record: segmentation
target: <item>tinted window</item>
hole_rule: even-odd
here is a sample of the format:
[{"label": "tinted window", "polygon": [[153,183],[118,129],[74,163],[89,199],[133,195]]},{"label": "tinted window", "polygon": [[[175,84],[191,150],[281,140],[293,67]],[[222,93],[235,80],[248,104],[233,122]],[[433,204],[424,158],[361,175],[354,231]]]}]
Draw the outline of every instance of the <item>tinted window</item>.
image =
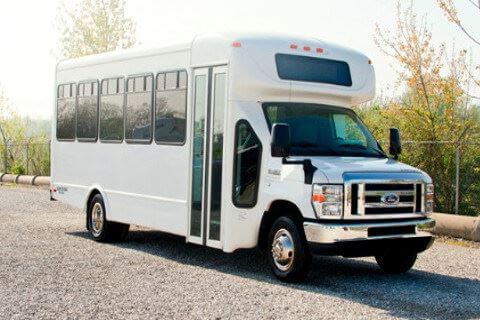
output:
[{"label": "tinted window", "polygon": [[247,121],[241,120],[236,124],[235,143],[235,154],[233,201],[236,206],[243,207],[253,207],[256,203],[258,191],[259,175],[260,170],[262,146],[257,136]]},{"label": "tinted window", "polygon": [[75,95],[76,89],[76,84],[66,84],[58,86],[57,113],[57,132],[56,132],[58,140],[75,140],[75,107],[76,99]]},{"label": "tinted window", "polygon": [[264,103],[264,108],[267,122],[270,129],[275,123],[284,123],[289,125],[291,142],[290,146],[290,155],[303,156],[342,156],[346,157],[350,156],[371,157],[385,157],[385,155],[372,135],[358,117],[352,110],[345,108],[318,104],[279,102],[277,103]]},{"label": "tinted window", "polygon": [[177,81],[178,72],[170,72],[165,74],[165,89],[176,89],[177,87],[178,82]]},{"label": "tinted window", "polygon": [[185,71],[180,71],[179,74],[179,78],[178,82],[179,84],[179,88],[187,88],[187,72]]},{"label": "tinted window", "polygon": [[276,54],[276,62],[278,74],[281,79],[288,80],[324,83],[345,86],[351,86],[352,84],[351,76],[349,67],[346,62],[326,59],[303,56],[282,54]]},{"label": "tinted window", "polygon": [[106,79],[102,81],[102,91],[100,99],[100,139],[104,141],[119,141],[123,140],[124,128],[124,85],[124,79],[122,78]]},{"label": "tinted window", "polygon": [[127,88],[125,118],[125,139],[137,141],[150,141],[152,136],[151,124],[152,120],[152,75],[141,76],[128,79]]},{"label": "tinted window", "polygon": [[164,90],[165,88],[165,74],[163,73],[161,73],[157,75],[157,90]]},{"label": "tinted window", "polygon": [[79,140],[95,140],[97,137],[97,126],[98,120],[97,116],[98,100],[98,86],[97,82],[90,82],[88,83],[83,83],[79,84],[77,108],[77,130],[76,135]]},{"label": "tinted window", "polygon": [[[155,125],[155,140],[158,142],[177,143],[181,143],[185,141],[186,123],[187,87],[180,88],[177,86],[172,89],[161,89],[156,91]],[[168,74],[173,74],[169,72],[165,78],[165,74],[160,74],[157,76],[157,80],[169,79]],[[175,76],[175,83],[178,76]]]}]

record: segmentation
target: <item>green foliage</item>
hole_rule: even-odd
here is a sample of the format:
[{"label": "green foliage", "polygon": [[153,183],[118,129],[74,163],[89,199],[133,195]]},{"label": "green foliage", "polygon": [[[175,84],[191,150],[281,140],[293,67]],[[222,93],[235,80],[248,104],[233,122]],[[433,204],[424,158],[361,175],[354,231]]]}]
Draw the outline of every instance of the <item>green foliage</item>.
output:
[{"label": "green foliage", "polygon": [[26,170],[24,166],[21,163],[15,162],[11,168],[11,173],[18,175],[22,175],[26,174]]},{"label": "green foliage", "polygon": [[480,116],[478,107],[474,106],[465,90],[471,84],[470,73],[465,62],[465,51],[460,51],[448,57],[444,46],[436,47],[432,41],[432,36],[424,20],[419,21],[411,6],[404,9],[399,5],[395,30],[384,30],[377,26],[376,42],[381,49],[395,60],[400,68],[399,81],[405,88],[405,92],[401,97],[391,100],[377,100],[368,105],[358,107],[358,112],[380,141],[388,141],[389,127],[396,127],[401,130],[404,143],[404,151],[400,160],[422,169],[432,176],[436,187],[435,199],[437,212],[454,212],[455,198],[456,157],[457,147],[460,157],[460,176],[459,213],[477,215],[480,211],[480,201],[476,197],[480,184],[480,145],[475,145],[480,139]]},{"label": "green foliage", "polygon": [[[426,133],[425,124],[427,120],[418,116],[418,119],[411,119],[408,115],[409,99],[402,98],[397,101],[384,101],[378,100],[368,105],[356,107],[358,113],[377,138],[382,143],[384,150],[388,151],[389,128],[396,127],[401,130],[403,145],[403,151],[400,160],[425,171],[433,178],[436,190],[436,210],[440,212],[454,212],[455,198],[456,154],[458,148],[460,159],[460,174],[459,213],[469,215],[477,215],[480,211],[480,199],[477,195],[480,190],[480,145],[476,144],[478,140],[474,139],[458,139],[453,130],[448,130],[451,126],[445,113],[439,115],[436,121],[437,133],[441,134],[437,139],[433,139]],[[479,134],[480,123],[477,108],[470,108],[468,112],[469,116],[468,120],[456,119],[458,128],[465,128],[474,120],[471,136],[475,136]],[[401,109],[398,108],[399,104],[403,104]],[[403,108],[408,110],[402,112]]]},{"label": "green foliage", "polygon": [[57,27],[60,32],[60,40],[61,54],[66,58],[76,58],[78,57],[132,47],[136,43],[135,36],[136,23],[130,18],[126,17],[125,12],[125,0],[78,0],[74,9],[69,9],[64,3],[60,8],[57,23]]},{"label": "green foliage", "polygon": [[50,169],[49,146],[48,142],[49,124],[42,121],[36,121],[29,119],[23,119],[16,113],[3,92],[0,87],[0,172],[9,172],[17,174],[31,174],[48,175]]}]

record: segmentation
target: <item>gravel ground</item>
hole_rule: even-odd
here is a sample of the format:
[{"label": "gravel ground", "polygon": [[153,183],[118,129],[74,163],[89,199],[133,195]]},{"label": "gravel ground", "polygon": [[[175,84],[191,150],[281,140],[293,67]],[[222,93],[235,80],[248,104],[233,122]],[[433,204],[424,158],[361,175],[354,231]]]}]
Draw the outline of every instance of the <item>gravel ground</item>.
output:
[{"label": "gravel ground", "polygon": [[265,319],[319,318],[328,319],[374,319],[378,318],[469,319],[480,318],[480,249],[464,247],[438,242],[428,251],[421,255],[414,270],[407,275],[395,276],[382,274],[372,259],[319,258],[315,260],[314,270],[304,284],[283,284],[272,278],[261,255],[255,250],[244,250],[230,254],[183,243],[185,239],[134,227],[127,242],[116,244],[101,244],[90,240],[84,228],[84,218],[81,212],[66,205],[48,200],[48,191],[42,189],[9,187],[2,186],[0,192],[0,318],[7,319],[35,318],[86,319],[122,318],[137,319],[153,318],[198,319],[252,318]]}]

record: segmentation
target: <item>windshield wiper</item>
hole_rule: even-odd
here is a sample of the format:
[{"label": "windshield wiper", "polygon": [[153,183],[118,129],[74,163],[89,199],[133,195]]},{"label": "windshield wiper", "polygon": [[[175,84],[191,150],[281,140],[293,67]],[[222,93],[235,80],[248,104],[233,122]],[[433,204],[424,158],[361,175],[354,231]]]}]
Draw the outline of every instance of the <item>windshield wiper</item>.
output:
[{"label": "windshield wiper", "polygon": [[366,151],[367,148],[368,147],[363,145],[357,144],[339,144],[339,146],[344,147],[354,147],[362,149],[365,149]]},{"label": "windshield wiper", "polygon": [[316,144],[304,141],[300,142],[296,142],[291,144],[291,147],[293,147],[301,149],[306,152],[310,153],[312,153],[308,155],[316,155],[319,153],[323,153],[327,155],[340,155],[342,154],[338,151],[326,145],[319,146]]},{"label": "windshield wiper", "polygon": [[376,149],[372,147],[356,144],[342,144],[339,146],[344,147],[351,147],[360,149],[365,150],[372,151],[383,157],[387,157],[387,156],[382,150]]}]

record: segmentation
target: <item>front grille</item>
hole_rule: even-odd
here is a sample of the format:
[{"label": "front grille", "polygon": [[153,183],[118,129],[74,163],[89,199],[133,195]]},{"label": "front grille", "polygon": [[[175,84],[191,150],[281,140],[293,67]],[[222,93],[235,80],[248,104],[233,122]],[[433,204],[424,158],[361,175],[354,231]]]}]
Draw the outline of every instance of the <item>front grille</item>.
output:
[{"label": "front grille", "polygon": [[365,191],[387,191],[398,190],[411,191],[415,185],[411,184],[383,184],[380,183],[376,184],[365,184]]},{"label": "front grille", "polygon": [[408,214],[422,211],[422,183],[355,183],[351,185],[351,215],[371,215],[394,214]]}]

